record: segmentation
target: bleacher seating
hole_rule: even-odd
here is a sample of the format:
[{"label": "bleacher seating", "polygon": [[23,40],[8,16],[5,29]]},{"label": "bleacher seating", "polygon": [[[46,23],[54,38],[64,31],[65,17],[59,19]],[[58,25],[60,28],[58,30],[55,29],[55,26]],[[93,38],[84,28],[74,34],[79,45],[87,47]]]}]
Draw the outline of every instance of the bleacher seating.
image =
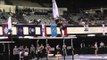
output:
[{"label": "bleacher seating", "polygon": [[[32,6],[41,7],[41,5],[35,2],[34,3],[30,1],[22,0],[14,0],[12,1],[13,5],[22,6],[26,6],[24,7],[28,6]],[[24,3],[23,4],[23,2],[24,2]]]},{"label": "bleacher seating", "polygon": [[[6,9],[8,6],[8,11],[10,7],[11,11],[13,11],[13,8],[15,11],[15,5],[20,6],[22,7],[18,8],[22,11],[18,12],[19,14],[20,12],[24,15],[21,17],[22,19],[17,19],[17,15],[14,17],[13,16],[14,20],[14,21],[27,23],[31,20],[41,20],[41,24],[46,23],[46,24],[55,23],[55,22],[52,18],[52,10],[51,13],[48,11],[38,10],[39,8],[37,10],[35,9],[33,10],[34,5],[35,6],[37,7],[41,7],[45,6],[43,7],[48,6],[49,8],[49,4],[47,4],[41,1],[37,2],[39,1],[36,2],[33,2],[28,0],[17,0],[13,1],[10,1],[14,6],[11,7],[11,5],[7,6],[5,6]],[[103,14],[99,12],[90,13],[88,13],[84,11],[76,13],[72,13],[68,11],[67,12],[65,16],[63,13],[65,12],[62,13],[60,13],[64,15],[60,15],[63,17],[61,18],[64,18],[69,21],[69,24],[76,25],[81,25],[82,22],[86,22],[87,19],[89,21],[87,22],[91,25],[102,25],[102,23],[105,23],[107,25],[106,21],[107,19],[104,18],[106,18],[106,14]],[[1,17],[5,17],[7,19],[9,15],[6,11],[6,13],[2,12],[1,11],[0,15],[0,23],[3,23],[4,19],[1,18]],[[32,8],[27,8],[31,6]],[[29,13],[30,13],[30,15],[26,15]],[[2,9],[2,4],[1,7]],[[28,10],[30,11],[25,11]],[[91,11],[93,12],[93,10]],[[18,17],[19,18],[21,16]],[[41,2],[43,3],[40,3]]]}]

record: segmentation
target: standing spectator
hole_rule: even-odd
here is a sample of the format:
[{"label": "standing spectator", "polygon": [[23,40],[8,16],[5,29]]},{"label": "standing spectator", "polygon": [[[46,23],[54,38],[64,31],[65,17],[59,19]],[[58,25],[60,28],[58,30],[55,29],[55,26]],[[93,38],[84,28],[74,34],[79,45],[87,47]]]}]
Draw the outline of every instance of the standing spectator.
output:
[{"label": "standing spectator", "polygon": [[37,60],[39,60],[40,57],[41,59],[42,60],[43,56],[43,53],[44,47],[42,43],[38,48],[37,51]]},{"label": "standing spectator", "polygon": [[87,17],[85,20],[85,25],[84,26],[85,30],[83,31],[88,31],[89,27],[89,19]]},{"label": "standing spectator", "polygon": [[35,58],[35,52],[36,54],[35,49],[35,48],[33,44],[32,44],[30,48],[30,53],[32,58]]},{"label": "standing spectator", "polygon": [[60,44],[56,45],[56,53],[61,51],[59,50],[61,49],[59,45]]},{"label": "standing spectator", "polygon": [[14,46],[13,51],[13,56],[14,60],[19,60],[19,52],[17,46]]},{"label": "standing spectator", "polygon": [[51,46],[48,44],[46,44],[46,48],[48,55],[50,52]]},{"label": "standing spectator", "polygon": [[95,49],[95,55],[97,55],[98,49],[98,43],[96,41],[94,45]]},{"label": "standing spectator", "polygon": [[24,56],[28,56],[29,52],[29,49],[26,45],[24,51]]},{"label": "standing spectator", "polygon": [[63,55],[66,56],[67,56],[67,49],[65,43],[63,46],[62,52],[63,50]]},{"label": "standing spectator", "polygon": [[18,48],[19,52],[19,59],[22,60],[23,60],[24,54],[24,48],[25,47],[21,46]]},{"label": "standing spectator", "polygon": [[29,53],[29,49],[26,45],[24,51],[24,60],[29,60],[29,55],[28,57]]}]

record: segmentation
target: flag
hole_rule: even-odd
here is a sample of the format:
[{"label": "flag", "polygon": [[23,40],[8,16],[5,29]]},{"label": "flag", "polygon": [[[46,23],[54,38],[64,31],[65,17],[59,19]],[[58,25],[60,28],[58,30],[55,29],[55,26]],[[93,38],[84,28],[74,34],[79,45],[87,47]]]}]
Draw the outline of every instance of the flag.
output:
[{"label": "flag", "polygon": [[57,35],[57,25],[55,24],[51,24],[51,35],[52,37],[56,37]]},{"label": "flag", "polygon": [[46,26],[47,25],[43,24],[42,23],[41,30],[42,37],[45,37],[47,35],[46,32]]},{"label": "flag", "polygon": [[17,35],[19,36],[23,36],[23,25],[17,25]]},{"label": "flag", "polygon": [[57,5],[55,0],[52,0],[53,6],[52,4],[53,16],[54,19],[58,19],[59,18],[59,14]]},{"label": "flag", "polygon": [[12,30],[12,20],[11,22],[12,17],[10,16],[8,19],[8,30]]},{"label": "flag", "polygon": [[31,36],[35,36],[35,25],[29,25],[29,35]]},{"label": "flag", "polygon": [[3,32],[3,35],[6,36],[8,35],[8,24],[7,23],[3,23],[2,26],[3,31],[2,29]]}]

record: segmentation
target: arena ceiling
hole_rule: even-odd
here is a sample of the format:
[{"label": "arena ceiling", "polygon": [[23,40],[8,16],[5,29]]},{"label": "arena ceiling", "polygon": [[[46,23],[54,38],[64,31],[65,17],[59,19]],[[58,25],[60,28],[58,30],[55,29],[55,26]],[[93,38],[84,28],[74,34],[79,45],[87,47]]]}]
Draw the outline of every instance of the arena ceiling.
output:
[{"label": "arena ceiling", "polygon": [[[107,4],[106,0],[56,0],[58,7],[65,7],[71,10],[74,9],[72,10],[77,10],[80,9],[78,10],[83,9],[98,8],[104,8],[102,7],[107,8]],[[39,4],[45,3],[49,4],[50,7],[52,7],[52,0],[26,0],[34,3],[34,2],[41,3]],[[9,1],[14,1],[12,0],[6,0]],[[21,1],[22,0],[20,0],[20,1]]]},{"label": "arena ceiling", "polygon": [[[61,7],[70,7],[79,8],[83,8],[96,7],[106,7],[107,5],[106,0],[56,0],[58,5]],[[51,0],[28,0],[31,1],[36,2],[40,2],[51,3]]]}]

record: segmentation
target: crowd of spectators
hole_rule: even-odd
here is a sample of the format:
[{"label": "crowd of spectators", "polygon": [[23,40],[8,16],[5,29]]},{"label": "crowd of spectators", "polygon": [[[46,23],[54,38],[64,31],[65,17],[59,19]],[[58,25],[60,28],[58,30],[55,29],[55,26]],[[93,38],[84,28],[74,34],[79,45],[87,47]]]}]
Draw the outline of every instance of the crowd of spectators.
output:
[{"label": "crowd of spectators", "polygon": [[7,20],[9,16],[12,16],[12,23],[15,24],[17,24],[15,23],[19,21],[15,19],[17,18],[16,17],[15,13],[9,12],[5,12],[4,8],[3,10],[0,10],[0,24],[2,24],[8,21],[9,20]]},{"label": "crowd of spectators", "polygon": [[[52,23],[55,23],[55,21],[52,16],[52,11],[47,10],[43,9],[45,10],[42,9],[38,10],[40,9],[35,9],[25,8],[23,9],[16,9],[16,13],[6,12],[4,11],[6,10],[1,11],[0,9],[0,21],[1,25],[6,19],[7,21],[8,16],[11,14],[12,16],[12,20],[13,24],[21,24],[19,23],[24,24],[38,24],[36,25],[41,24],[47,24],[48,25]],[[107,25],[106,21],[107,23],[107,15],[106,17],[107,14],[105,14],[100,12],[90,13],[86,12],[74,13],[67,13],[69,12],[65,13],[62,15],[61,15],[59,20],[61,20],[63,21],[63,23],[67,24],[65,23],[66,21],[68,25],[82,25],[86,24],[91,25],[100,25],[104,24]]]},{"label": "crowd of spectators", "polygon": [[107,14],[106,14],[99,12],[92,13],[84,12],[81,12],[77,13],[68,13],[66,17],[70,20],[72,20],[71,23],[73,21],[74,22],[78,25],[84,25],[85,23],[91,25],[102,25],[103,24],[107,25],[106,23],[107,21]]}]

